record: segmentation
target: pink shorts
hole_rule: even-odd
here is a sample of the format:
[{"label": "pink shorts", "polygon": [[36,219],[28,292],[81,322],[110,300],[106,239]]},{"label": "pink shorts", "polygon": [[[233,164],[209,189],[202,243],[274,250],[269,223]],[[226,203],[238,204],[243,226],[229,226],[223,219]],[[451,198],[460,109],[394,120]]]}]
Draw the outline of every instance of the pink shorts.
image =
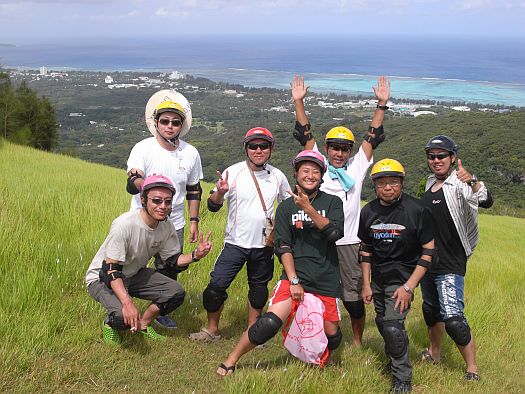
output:
[{"label": "pink shorts", "polygon": [[[341,317],[338,300],[337,298],[315,294],[316,293],[311,293],[320,299],[323,303],[325,307],[325,311],[323,317],[324,321],[330,321],[335,322],[341,320]],[[290,282],[284,279],[279,281],[278,281],[274,288],[270,297],[269,306],[273,305],[291,298],[290,287]]]}]

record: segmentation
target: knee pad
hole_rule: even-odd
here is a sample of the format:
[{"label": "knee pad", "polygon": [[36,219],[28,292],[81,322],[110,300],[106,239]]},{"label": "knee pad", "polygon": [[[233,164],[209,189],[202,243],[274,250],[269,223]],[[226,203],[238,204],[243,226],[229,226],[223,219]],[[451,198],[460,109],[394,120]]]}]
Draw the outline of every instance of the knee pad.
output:
[{"label": "knee pad", "polygon": [[109,325],[112,328],[121,331],[125,330],[130,329],[130,326],[125,324],[124,321],[123,316],[119,314],[116,314],[116,312],[111,312],[107,317],[105,321],[105,323]]},{"label": "knee pad", "polygon": [[172,312],[176,309],[181,305],[182,305],[185,297],[185,293],[184,291],[181,293],[179,293],[173,296],[171,299],[164,303],[156,304],[158,308],[159,306],[160,311],[160,315],[164,316]]},{"label": "knee pad", "polygon": [[428,304],[424,302],[423,301],[422,309],[425,322],[428,327],[432,327],[433,326],[439,322],[443,321],[442,320],[439,308],[435,308]]},{"label": "knee pad", "polygon": [[460,346],[466,346],[471,340],[471,333],[470,328],[465,319],[461,316],[453,316],[445,321],[445,328],[447,333],[456,344]]},{"label": "knee pad", "polygon": [[375,322],[379,332],[382,337],[383,337],[383,319],[381,317],[377,316],[375,318]]},{"label": "knee pad", "polygon": [[248,332],[248,336],[249,340],[252,344],[259,345],[266,343],[270,339],[278,332],[282,324],[282,320],[278,316],[271,312],[268,312],[258,317],[255,323],[249,328]]},{"label": "knee pad", "polygon": [[327,348],[331,351],[337,349],[340,345],[342,341],[343,336],[341,331],[339,327],[337,331],[335,334],[331,335],[326,335],[328,340]]},{"label": "knee pad", "polygon": [[356,301],[344,301],[343,304],[345,308],[348,312],[352,320],[353,319],[360,319],[364,317],[365,315],[365,308],[363,300],[360,300]]},{"label": "knee pad", "polygon": [[213,313],[218,311],[228,297],[228,296],[225,290],[212,286],[208,285],[206,289],[204,290],[203,295],[203,305],[207,312]]},{"label": "knee pad", "polygon": [[384,338],[386,351],[393,357],[396,358],[402,357],[408,350],[408,338],[404,328],[403,324],[398,321],[386,321],[383,325],[383,336]]},{"label": "knee pad", "polygon": [[265,305],[268,298],[268,288],[265,286],[250,286],[248,294],[248,299],[252,307],[256,309],[262,309]]}]

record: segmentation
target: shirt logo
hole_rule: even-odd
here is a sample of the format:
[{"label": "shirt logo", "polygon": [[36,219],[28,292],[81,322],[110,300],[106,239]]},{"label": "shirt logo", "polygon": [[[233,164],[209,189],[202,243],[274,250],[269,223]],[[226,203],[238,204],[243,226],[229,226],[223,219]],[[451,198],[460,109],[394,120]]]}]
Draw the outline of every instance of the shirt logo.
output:
[{"label": "shirt logo", "polygon": [[382,223],[378,224],[370,225],[373,232],[373,238],[379,240],[384,240],[399,239],[401,236],[401,232],[406,229],[403,225],[395,224],[385,224]]},{"label": "shirt logo", "polygon": [[[312,220],[303,210],[299,210],[298,213],[292,215],[292,224],[297,228],[303,228],[303,221],[312,222]],[[321,216],[326,217],[326,214],[324,209],[320,211],[317,211]]]},{"label": "shirt logo", "polygon": [[435,204],[440,204],[441,202],[441,200],[432,200],[432,204],[437,205]]}]

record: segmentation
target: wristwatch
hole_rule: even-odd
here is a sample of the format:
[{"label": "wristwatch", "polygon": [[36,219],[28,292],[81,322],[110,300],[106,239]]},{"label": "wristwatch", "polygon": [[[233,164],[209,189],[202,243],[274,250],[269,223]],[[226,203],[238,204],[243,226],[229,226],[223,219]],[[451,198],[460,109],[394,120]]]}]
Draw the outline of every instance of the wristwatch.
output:
[{"label": "wristwatch", "polygon": [[294,285],[299,285],[300,283],[300,279],[297,277],[292,277],[290,280],[290,284],[296,286]]},{"label": "wristwatch", "polygon": [[191,254],[192,262],[194,263],[199,261],[201,259],[197,258],[195,250],[193,250]]},{"label": "wristwatch", "polygon": [[412,294],[413,294],[413,292],[407,284],[406,283],[402,285],[402,286],[407,293]]},{"label": "wristwatch", "polygon": [[470,186],[473,186],[479,182],[479,181],[476,175],[472,174],[471,180],[468,182],[466,183]]},{"label": "wristwatch", "polygon": [[198,217],[190,217],[190,219],[188,220],[193,221],[198,223],[200,220],[201,219],[197,216]]}]

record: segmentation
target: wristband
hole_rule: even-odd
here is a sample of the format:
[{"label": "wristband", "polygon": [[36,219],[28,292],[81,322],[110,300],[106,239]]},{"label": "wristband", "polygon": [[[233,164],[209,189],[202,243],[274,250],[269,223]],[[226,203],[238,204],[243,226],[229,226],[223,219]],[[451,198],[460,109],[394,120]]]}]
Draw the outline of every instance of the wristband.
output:
[{"label": "wristband", "polygon": [[386,105],[379,105],[379,104],[375,107],[378,109],[385,111],[389,109],[390,108]]},{"label": "wristband", "polygon": [[196,257],[196,253],[194,249],[191,254],[192,262],[194,263],[199,261],[200,259]]},{"label": "wristband", "polygon": [[198,223],[200,220],[201,219],[197,216],[198,217],[190,217],[190,219],[188,220],[193,221]]}]

